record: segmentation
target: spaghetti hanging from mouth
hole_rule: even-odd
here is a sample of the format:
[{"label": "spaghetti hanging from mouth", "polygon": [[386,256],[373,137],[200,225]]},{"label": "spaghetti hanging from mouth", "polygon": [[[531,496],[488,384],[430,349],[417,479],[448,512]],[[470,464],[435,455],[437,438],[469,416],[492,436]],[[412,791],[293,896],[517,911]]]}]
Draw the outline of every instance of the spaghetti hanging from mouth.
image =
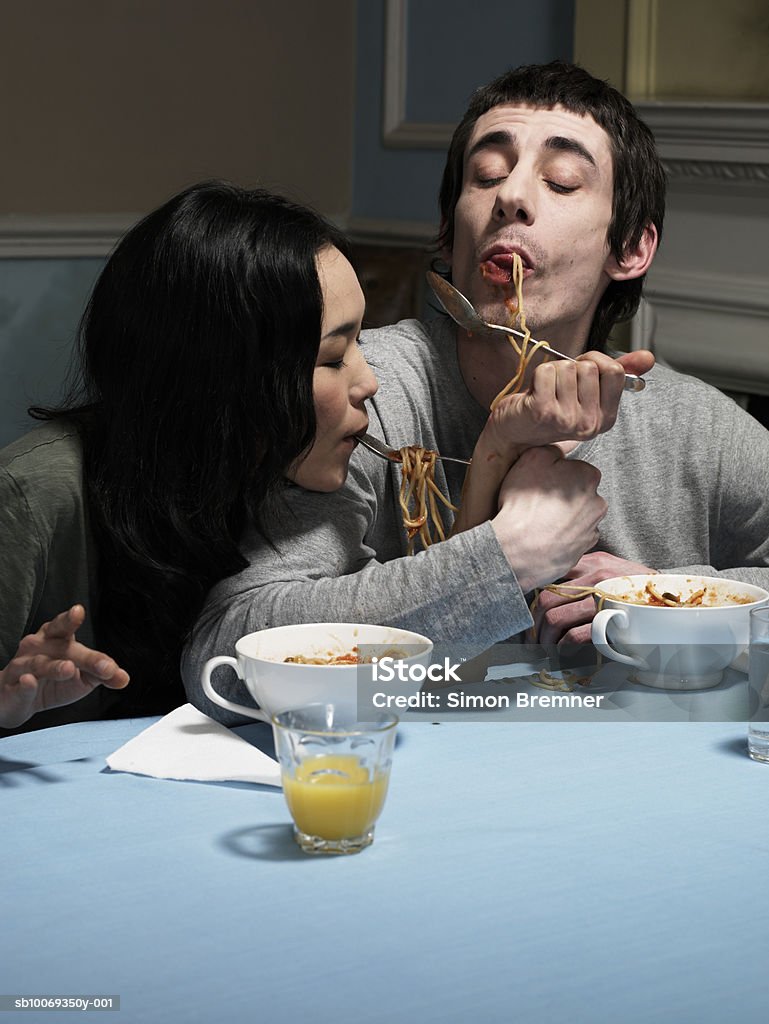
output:
[{"label": "spaghetti hanging from mouth", "polygon": [[518,368],[514,376],[496,396],[489,407],[493,413],[497,406],[504,398],[521,390],[526,371],[532,358],[539,349],[551,347],[546,341],[531,342],[531,333],[527,328],[523,302],[522,287],[524,270],[521,256],[517,253],[513,253],[511,280],[515,289],[515,298],[511,297],[505,300],[505,305],[509,312],[511,327],[518,326],[525,336],[520,340],[511,334],[507,336],[510,343],[519,358]]},{"label": "spaghetti hanging from mouth", "polygon": [[412,555],[414,551],[415,540],[418,536],[424,548],[446,539],[447,532],[442,519],[439,502],[452,511],[458,510],[441,491],[434,479],[437,452],[417,446],[406,446],[400,449],[402,474],[399,499],[408,540],[407,554]]},{"label": "spaghetti hanging from mouth", "polygon": [[[437,452],[417,446],[407,446],[400,449],[402,473],[399,500],[408,541],[407,554],[413,554],[417,537],[421,540],[423,549],[446,539],[447,533],[442,517],[439,503],[456,513],[458,509],[440,490],[434,480]],[[526,370],[532,358],[540,348],[550,348],[547,342],[531,343],[523,306],[522,286],[524,270],[522,260],[518,253],[513,253],[511,280],[515,289],[515,296],[504,300],[509,313],[510,326],[519,325],[525,337],[520,341],[513,335],[508,335],[508,339],[519,358],[519,366],[515,375],[495,398],[490,407],[492,413],[501,400],[522,388]]]}]

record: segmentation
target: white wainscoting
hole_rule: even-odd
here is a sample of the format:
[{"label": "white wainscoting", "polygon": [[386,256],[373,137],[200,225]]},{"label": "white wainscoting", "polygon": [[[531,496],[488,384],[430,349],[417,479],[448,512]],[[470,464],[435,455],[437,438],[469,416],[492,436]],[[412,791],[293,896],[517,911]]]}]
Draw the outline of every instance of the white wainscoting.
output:
[{"label": "white wainscoting", "polygon": [[141,214],[85,214],[53,216],[9,215],[0,217],[0,258],[57,258],[98,257],[107,255],[124,232],[140,218]]},{"label": "white wainscoting", "polygon": [[668,177],[668,204],[663,244],[650,272],[645,293],[655,312],[654,344],[657,354],[674,367],[700,376],[724,389],[751,394],[769,394],[769,105],[677,104],[638,104],[640,113],[654,131]]}]

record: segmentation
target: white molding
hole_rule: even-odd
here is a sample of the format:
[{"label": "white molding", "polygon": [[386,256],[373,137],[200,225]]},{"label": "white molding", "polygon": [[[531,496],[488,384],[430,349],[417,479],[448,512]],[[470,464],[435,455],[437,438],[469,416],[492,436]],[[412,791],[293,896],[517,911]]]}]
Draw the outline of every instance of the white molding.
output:
[{"label": "white molding", "polygon": [[654,131],[658,144],[687,147],[680,155],[705,154],[706,160],[714,156],[712,149],[720,150],[727,145],[732,152],[736,147],[745,150],[745,159],[752,154],[765,161],[769,155],[769,103],[720,103],[699,101],[695,102],[638,102],[634,105],[639,114]]},{"label": "white molding", "polygon": [[456,125],[449,123],[407,122],[406,117],[407,75],[407,10],[408,0],[385,0],[385,47],[383,121],[383,141],[386,146],[400,148],[447,148]]},{"label": "white molding", "polygon": [[644,290],[654,312],[654,349],[658,357],[683,372],[694,374],[725,390],[747,394],[769,394],[769,291],[765,281],[704,271],[662,268],[651,275]]},{"label": "white molding", "polygon": [[85,214],[40,216],[28,215],[0,215],[0,258],[57,258],[102,257],[108,254],[122,235],[140,218],[141,214]]},{"label": "white molding", "polygon": [[644,294],[654,307],[666,306],[701,311],[710,311],[727,314],[769,318],[769,292],[765,281],[716,273],[667,268],[655,270],[653,266],[644,288]]},{"label": "white molding", "polygon": [[769,104],[727,103],[643,103],[636,103],[636,110],[654,133],[657,146],[671,186],[675,188],[705,187],[721,191],[725,188],[753,194],[769,191]]},{"label": "white molding", "polygon": [[669,184],[675,186],[682,185],[720,186],[755,187],[766,188],[769,184],[769,164],[745,163],[730,161],[710,161],[674,160],[663,159],[663,164]]},{"label": "white molding", "polygon": [[[62,258],[103,257],[109,254],[123,234],[143,216],[138,214],[64,215],[58,216],[0,215],[0,258]],[[360,217],[337,215],[330,218],[357,241],[370,244],[384,244],[426,247],[433,244],[438,232],[437,222]]]},{"label": "white molding", "polygon": [[766,318],[741,317],[738,321],[734,316],[710,310],[699,310],[694,306],[660,304],[655,302],[656,328],[654,342],[654,350],[660,360],[683,372],[702,378],[722,389],[743,394],[769,394],[769,363],[767,359]]}]

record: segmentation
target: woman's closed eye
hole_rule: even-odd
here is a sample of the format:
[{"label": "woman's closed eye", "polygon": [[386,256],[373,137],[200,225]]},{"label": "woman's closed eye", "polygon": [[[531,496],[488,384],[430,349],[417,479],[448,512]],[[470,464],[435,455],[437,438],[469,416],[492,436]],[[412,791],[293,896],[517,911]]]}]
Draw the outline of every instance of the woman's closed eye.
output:
[{"label": "woman's closed eye", "polygon": [[333,346],[328,346],[328,351],[320,353],[317,366],[338,370],[346,366],[345,356],[351,348],[360,345],[361,341],[360,335],[349,341],[342,347],[336,341]]},{"label": "woman's closed eye", "polygon": [[322,367],[336,369],[340,369],[346,365],[343,357],[338,359],[332,360],[326,360],[317,364]]}]

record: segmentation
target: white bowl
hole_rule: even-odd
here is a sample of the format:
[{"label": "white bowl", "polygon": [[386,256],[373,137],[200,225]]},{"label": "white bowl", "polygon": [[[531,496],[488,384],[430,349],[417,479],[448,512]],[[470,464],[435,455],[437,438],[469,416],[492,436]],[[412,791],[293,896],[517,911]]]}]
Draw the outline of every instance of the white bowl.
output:
[{"label": "white bowl", "polygon": [[[274,714],[313,703],[356,704],[360,693],[364,699],[374,678],[374,664],[313,664],[288,662],[284,659],[300,656],[311,659],[324,659],[363,647],[361,654],[367,658],[392,656],[395,664],[402,664],[404,669],[395,681],[386,687],[388,692],[409,697],[420,690],[419,672],[409,673],[409,669],[415,665],[429,666],[433,645],[428,638],[410,631],[388,626],[348,623],[313,623],[282,626],[247,634],[235,643],[236,658],[226,655],[213,658],[206,662],[202,674],[203,689],[210,700],[231,711],[268,722]],[[214,690],[211,675],[220,664],[232,666],[257,706],[236,703]]]},{"label": "white bowl", "polygon": [[[650,686],[681,690],[705,689],[718,685],[726,667],[731,666],[744,670],[744,655],[749,643],[749,610],[769,602],[769,592],[757,586],[728,579],[684,574],[647,574],[611,578],[601,582],[597,587],[606,597],[602,600],[596,597],[599,607],[592,624],[592,642],[602,655],[634,669],[630,679]],[[671,592],[683,600],[705,587],[707,605],[688,607],[655,606],[631,602],[641,599],[648,581],[658,593]]]}]

